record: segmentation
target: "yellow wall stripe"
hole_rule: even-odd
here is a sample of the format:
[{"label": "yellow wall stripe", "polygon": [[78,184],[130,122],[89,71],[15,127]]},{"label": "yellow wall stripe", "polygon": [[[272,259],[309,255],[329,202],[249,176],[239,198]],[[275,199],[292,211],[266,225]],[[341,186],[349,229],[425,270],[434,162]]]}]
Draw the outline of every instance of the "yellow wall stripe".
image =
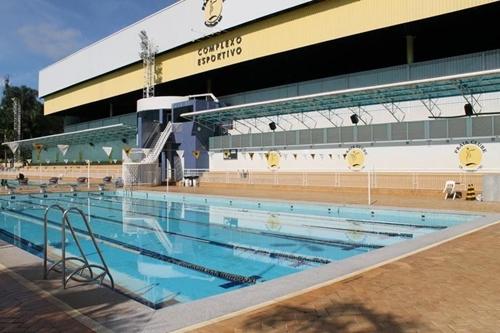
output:
[{"label": "yellow wall stripe", "polygon": [[[326,0],[245,26],[239,29],[204,40],[158,56],[157,63],[162,68],[160,84],[202,72],[277,53],[323,42],[377,29],[495,2],[495,0]],[[143,85],[142,64],[136,64],[61,91],[45,97],[44,113],[51,114],[66,109],[141,89]],[[228,51],[233,53],[227,53],[217,61],[202,65],[198,63],[208,56]],[[209,52],[210,46],[219,47],[217,51]],[[198,55],[200,49],[203,56]],[[205,57],[204,51],[208,52]]]}]

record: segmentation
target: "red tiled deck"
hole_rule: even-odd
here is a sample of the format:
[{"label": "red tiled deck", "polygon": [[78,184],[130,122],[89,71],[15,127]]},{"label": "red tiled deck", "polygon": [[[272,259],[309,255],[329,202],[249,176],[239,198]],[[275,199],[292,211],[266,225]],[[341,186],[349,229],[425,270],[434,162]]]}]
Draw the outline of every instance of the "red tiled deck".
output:
[{"label": "red tiled deck", "polygon": [[493,226],[351,278],[281,302],[194,330],[201,333],[248,332],[344,332],[348,333],[375,332],[461,332],[500,333],[500,223]]},{"label": "red tiled deck", "polygon": [[0,270],[0,332],[10,333],[21,332],[39,333],[64,332],[70,332],[74,333],[85,332],[93,332],[88,328],[73,318],[59,307],[37,293],[25,287],[4,270]]}]

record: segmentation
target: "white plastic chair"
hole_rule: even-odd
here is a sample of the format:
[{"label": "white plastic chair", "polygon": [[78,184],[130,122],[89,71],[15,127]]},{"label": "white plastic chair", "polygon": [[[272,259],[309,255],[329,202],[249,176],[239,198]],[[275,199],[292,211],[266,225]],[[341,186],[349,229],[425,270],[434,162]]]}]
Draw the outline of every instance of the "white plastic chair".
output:
[{"label": "white plastic chair", "polygon": [[447,180],[449,181],[446,181],[443,191],[444,194],[445,192],[445,196],[444,198],[445,200],[450,197],[452,197],[453,201],[456,197],[457,193],[455,187],[456,189],[456,182],[452,180]]}]

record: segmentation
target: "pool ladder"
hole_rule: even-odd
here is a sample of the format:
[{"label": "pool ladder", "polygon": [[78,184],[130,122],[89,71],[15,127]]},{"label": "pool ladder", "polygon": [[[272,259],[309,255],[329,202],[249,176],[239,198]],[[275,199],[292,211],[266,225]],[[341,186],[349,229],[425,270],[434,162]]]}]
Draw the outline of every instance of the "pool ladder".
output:
[{"label": "pool ladder", "polygon": [[[89,283],[97,281],[102,284],[105,277],[108,276],[112,289],[114,289],[114,281],[98,245],[96,241],[88,220],[83,211],[76,207],[65,209],[58,204],[54,204],[46,208],[44,218],[44,278],[46,280],[50,271],[55,271],[60,272],[55,268],[61,264],[62,282],[64,289],[65,289],[70,279],[81,283]],[[57,209],[62,212],[61,227],[61,259],[48,267],[48,214],[51,209]],[[91,240],[94,247],[100,259],[102,265],[94,264],[90,264],[83,250],[68,215],[72,212],[81,215],[87,230],[87,235]],[[80,253],[80,257],[66,257],[66,228],[69,230]],[[79,262],[80,265],[72,269],[67,269],[67,261]],[[98,274],[95,273],[92,268],[102,271]]]}]

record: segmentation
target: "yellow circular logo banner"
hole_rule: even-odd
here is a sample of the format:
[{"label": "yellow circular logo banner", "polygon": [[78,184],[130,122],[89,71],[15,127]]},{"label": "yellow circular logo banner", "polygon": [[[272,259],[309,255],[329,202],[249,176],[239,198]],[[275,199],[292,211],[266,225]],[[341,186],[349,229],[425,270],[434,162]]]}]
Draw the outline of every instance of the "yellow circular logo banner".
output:
[{"label": "yellow circular logo banner", "polygon": [[280,161],[281,157],[279,152],[277,151],[268,151],[270,152],[266,153],[266,158],[267,164],[269,169],[274,170],[275,170],[279,169],[280,165]]},{"label": "yellow circular logo banner", "polygon": [[458,152],[459,165],[461,169],[468,170],[476,170],[480,168],[482,163],[483,155],[483,150],[478,145],[474,144],[467,144],[462,146]]},{"label": "yellow circular logo banner", "polygon": [[348,165],[349,169],[356,171],[363,169],[365,167],[366,159],[366,154],[364,150],[356,147],[357,148],[351,148],[347,153],[345,158]]}]

